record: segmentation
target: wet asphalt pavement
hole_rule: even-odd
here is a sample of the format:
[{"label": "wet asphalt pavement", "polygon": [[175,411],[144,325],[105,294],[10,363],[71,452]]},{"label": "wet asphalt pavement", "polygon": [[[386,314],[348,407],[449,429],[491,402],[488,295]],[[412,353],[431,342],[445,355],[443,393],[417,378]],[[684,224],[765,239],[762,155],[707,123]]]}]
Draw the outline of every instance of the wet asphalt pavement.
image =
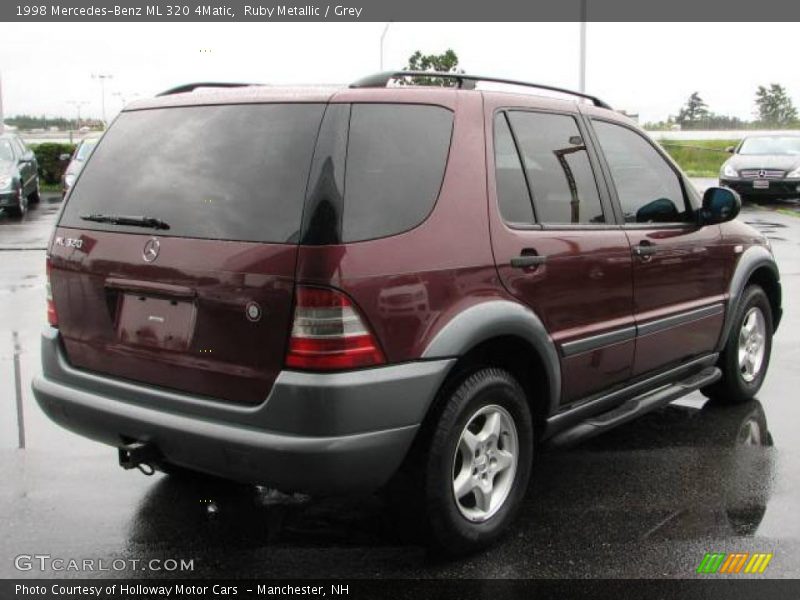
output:
[{"label": "wet asphalt pavement", "polygon": [[[377,497],[313,499],[209,480],[194,481],[119,469],[115,450],[80,438],[54,425],[39,411],[28,385],[38,368],[38,335],[44,320],[44,250],[60,203],[47,197],[21,222],[0,215],[0,521],[0,577],[173,576],[177,573],[130,570],[116,573],[20,572],[13,565],[18,554],[46,554],[60,558],[194,559],[194,570],[179,576],[348,578],[359,577],[527,578],[532,577],[692,577],[705,552],[763,552],[775,554],[764,577],[800,577],[800,434],[800,348],[797,343],[800,326],[800,214],[790,207],[746,208],[741,217],[769,235],[781,268],[785,314],[774,344],[770,372],[757,400],[737,407],[714,407],[698,393],[573,449],[543,452],[536,460],[532,491],[510,536],[487,552],[466,559],[443,560],[429,554],[409,532],[408,520],[395,518]],[[21,412],[16,405],[15,368],[21,382]]]}]

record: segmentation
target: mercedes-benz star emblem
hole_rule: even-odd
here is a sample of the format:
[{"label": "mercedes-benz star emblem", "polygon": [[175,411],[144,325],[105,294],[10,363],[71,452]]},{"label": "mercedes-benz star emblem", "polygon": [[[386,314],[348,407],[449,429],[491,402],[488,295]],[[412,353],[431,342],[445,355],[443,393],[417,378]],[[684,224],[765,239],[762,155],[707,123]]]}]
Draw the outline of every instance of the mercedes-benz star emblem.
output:
[{"label": "mercedes-benz star emblem", "polygon": [[153,237],[148,240],[144,246],[142,254],[142,257],[144,261],[149,263],[154,261],[158,257],[160,249],[160,243],[158,239]]},{"label": "mercedes-benz star emblem", "polygon": [[256,322],[260,320],[262,315],[262,311],[260,305],[254,301],[249,301],[246,306],[246,316],[248,320],[252,322]]},{"label": "mercedes-benz star emblem", "polygon": [[766,170],[762,169],[763,170],[759,170],[758,174],[759,178],[765,178],[766,176]]}]

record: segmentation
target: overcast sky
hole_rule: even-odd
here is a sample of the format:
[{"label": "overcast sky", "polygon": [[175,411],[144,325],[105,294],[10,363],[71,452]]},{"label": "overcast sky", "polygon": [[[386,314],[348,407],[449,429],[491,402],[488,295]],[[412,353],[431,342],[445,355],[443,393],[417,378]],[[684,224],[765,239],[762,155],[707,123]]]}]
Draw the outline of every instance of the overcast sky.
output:
[{"label": "overcast sky", "polygon": [[[379,42],[385,23],[179,23],[39,24],[17,23],[3,25],[0,59],[5,115],[28,114],[75,117],[76,108],[68,101],[86,101],[82,116],[100,116],[101,89],[91,73],[108,73],[114,76],[106,85],[106,109],[109,120],[121,108],[123,96],[126,101],[190,81],[247,81],[280,84],[307,83],[345,83],[379,70]],[[601,97],[614,107],[640,113],[642,121],[659,120],[675,113],[691,92],[698,91],[714,112],[751,118],[756,85],[777,82],[786,86],[797,104],[800,100],[800,71],[798,64],[796,23],[627,24],[588,23],[587,91]],[[450,47],[457,52],[462,68],[471,73],[502,76],[573,88],[578,88],[579,23],[450,24],[392,23],[385,37],[385,68],[402,68],[411,52],[439,53]]]}]

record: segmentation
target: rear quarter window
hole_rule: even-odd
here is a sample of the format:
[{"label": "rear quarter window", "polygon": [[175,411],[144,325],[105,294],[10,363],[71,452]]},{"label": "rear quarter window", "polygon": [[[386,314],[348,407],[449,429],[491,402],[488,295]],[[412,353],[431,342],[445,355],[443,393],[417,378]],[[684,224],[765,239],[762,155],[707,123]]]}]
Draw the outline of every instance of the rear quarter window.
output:
[{"label": "rear quarter window", "polygon": [[412,229],[421,223],[432,210],[440,190],[449,152],[453,123],[453,113],[445,108],[425,105],[395,104],[354,104],[352,108],[347,153],[342,230],[342,241],[349,242],[373,239],[397,234]]}]

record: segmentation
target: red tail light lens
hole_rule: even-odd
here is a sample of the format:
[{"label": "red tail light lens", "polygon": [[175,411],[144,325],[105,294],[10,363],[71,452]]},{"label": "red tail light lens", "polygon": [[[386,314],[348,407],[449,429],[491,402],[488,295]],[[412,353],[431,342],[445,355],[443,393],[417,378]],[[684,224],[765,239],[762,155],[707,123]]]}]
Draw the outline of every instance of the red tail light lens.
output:
[{"label": "red tail light lens", "polygon": [[52,293],[51,282],[51,265],[50,258],[47,256],[46,263],[46,291],[47,313],[47,319],[49,324],[53,327],[58,327],[58,319]]},{"label": "red tail light lens", "polygon": [[349,298],[340,292],[332,289],[300,286],[297,290],[293,327],[286,359],[287,367],[307,370],[328,371],[373,366],[385,363],[385,358],[375,339]]}]

